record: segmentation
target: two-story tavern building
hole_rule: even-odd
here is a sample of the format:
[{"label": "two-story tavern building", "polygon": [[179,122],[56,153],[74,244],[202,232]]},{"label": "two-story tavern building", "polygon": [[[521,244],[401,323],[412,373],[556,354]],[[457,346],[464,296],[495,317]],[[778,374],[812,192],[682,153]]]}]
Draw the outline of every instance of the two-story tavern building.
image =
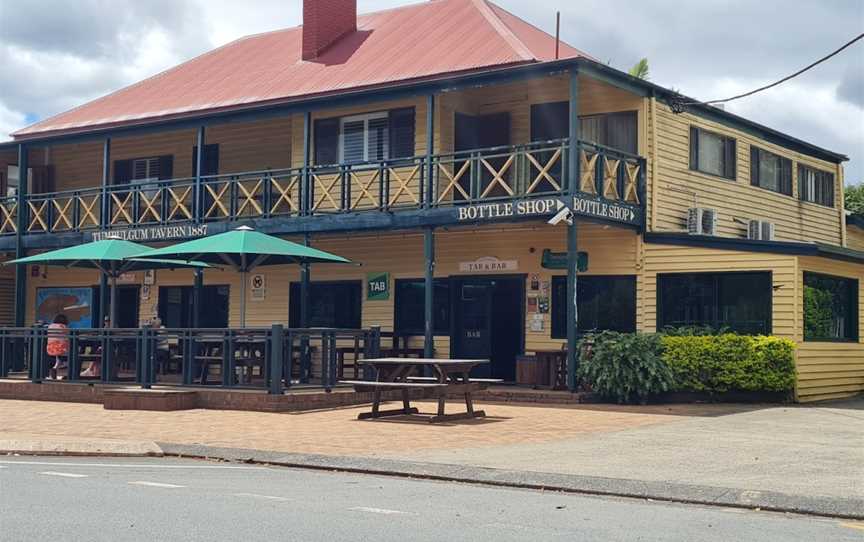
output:
[{"label": "two-story tavern building", "polygon": [[[436,355],[492,358],[491,376],[513,381],[516,355],[574,345],[578,332],[600,329],[654,331],[669,326],[703,325],[790,338],[797,343],[799,401],[846,396],[864,390],[860,283],[864,278],[864,245],[847,238],[843,200],[843,156],[711,106],[694,104],[672,91],[615,70],[485,0],[436,0],[358,16],[354,0],[304,1],[304,26],[245,37],[127,88],[20,130],[0,150],[0,248],[9,259],[114,235],[155,246],[246,225],[348,257],[362,266],[311,266],[308,326],[380,327],[399,332]],[[124,276],[119,325],[136,326],[159,315],[167,327],[238,325],[239,274],[209,269],[197,284],[189,270]],[[104,313],[104,280],[92,271],[33,267],[9,271],[0,286],[6,323],[22,326],[49,316],[52,298],[71,288],[91,293],[89,320],[96,326]],[[300,324],[300,269],[286,266],[262,268],[249,303],[247,325]],[[191,305],[194,286],[202,296],[198,308]]]}]

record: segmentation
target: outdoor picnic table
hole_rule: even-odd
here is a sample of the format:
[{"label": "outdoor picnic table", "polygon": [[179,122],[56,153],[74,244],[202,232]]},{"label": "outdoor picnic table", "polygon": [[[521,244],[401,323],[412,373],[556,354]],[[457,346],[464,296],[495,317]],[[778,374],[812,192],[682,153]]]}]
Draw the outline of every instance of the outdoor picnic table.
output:
[{"label": "outdoor picnic table", "polygon": [[[459,419],[485,417],[485,412],[481,410],[475,412],[473,404],[473,392],[482,389],[485,385],[499,381],[488,379],[471,379],[469,375],[473,368],[490,360],[474,359],[391,358],[377,358],[373,359],[360,360],[360,364],[374,368],[377,373],[377,381],[341,381],[352,385],[359,391],[372,389],[373,393],[373,403],[371,412],[365,412],[358,415],[358,420],[420,413],[418,409],[410,405],[410,389],[432,389],[437,396],[438,402],[437,414],[428,419],[432,423]],[[387,390],[402,390],[403,409],[380,411],[381,393]],[[454,414],[445,414],[446,398],[455,396],[464,396],[467,412]],[[428,367],[434,375],[430,377],[415,374]]]}]

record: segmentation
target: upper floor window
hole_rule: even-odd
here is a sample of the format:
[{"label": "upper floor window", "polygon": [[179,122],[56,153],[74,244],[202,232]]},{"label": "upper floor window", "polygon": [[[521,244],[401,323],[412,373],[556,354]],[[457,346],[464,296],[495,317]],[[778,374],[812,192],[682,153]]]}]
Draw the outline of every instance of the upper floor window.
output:
[{"label": "upper floor window", "polygon": [[805,272],[803,297],[804,341],[858,341],[858,280],[814,273]]},{"label": "upper floor window", "polygon": [[166,155],[155,157],[137,158],[125,160],[118,160],[114,162],[114,167],[113,184],[127,184],[131,182],[141,182],[171,179],[173,175],[173,155]]},{"label": "upper floor window", "polygon": [[750,167],[751,177],[751,185],[787,195],[792,196],[792,161],[771,152],[751,146],[751,163]]},{"label": "upper floor window", "polygon": [[814,169],[798,164],[799,200],[818,204],[830,207],[834,207],[834,195],[835,191],[834,176],[832,173]]},{"label": "upper floor window", "polygon": [[138,181],[145,180],[160,180],[160,160],[157,156],[153,158],[148,158],[136,159],[132,161],[132,180]]},{"label": "upper floor window", "polygon": [[314,131],[315,164],[326,165],[341,163],[359,163],[415,156],[415,116],[414,107],[395,110],[336,118],[320,119],[315,122]]},{"label": "upper floor window", "polygon": [[695,126],[690,126],[690,169],[734,180],[736,176],[736,139],[711,132]]},{"label": "upper floor window", "polygon": [[[638,146],[637,113],[633,111],[599,114],[579,117],[580,139],[624,151],[634,155],[638,153]],[[565,101],[545,103],[532,104],[530,110],[530,132],[532,141],[543,141],[569,138],[569,103]]]}]

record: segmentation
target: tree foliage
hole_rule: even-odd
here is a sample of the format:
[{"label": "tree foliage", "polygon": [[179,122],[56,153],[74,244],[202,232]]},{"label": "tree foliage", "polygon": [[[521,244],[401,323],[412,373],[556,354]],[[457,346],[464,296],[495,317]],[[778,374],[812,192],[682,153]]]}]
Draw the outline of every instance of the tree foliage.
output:
[{"label": "tree foliage", "polygon": [[845,197],[844,202],[845,209],[859,216],[864,217],[864,183],[852,186],[847,186],[844,193]]},{"label": "tree foliage", "polygon": [[647,58],[642,58],[628,71],[629,75],[645,80],[649,80],[649,64]]}]

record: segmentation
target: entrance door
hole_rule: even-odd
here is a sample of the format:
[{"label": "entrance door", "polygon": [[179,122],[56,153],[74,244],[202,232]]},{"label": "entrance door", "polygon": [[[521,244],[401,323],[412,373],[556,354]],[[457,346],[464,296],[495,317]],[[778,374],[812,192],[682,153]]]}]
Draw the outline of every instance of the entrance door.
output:
[{"label": "entrance door", "polygon": [[[474,150],[510,145],[510,115],[506,112],[475,116],[459,113],[455,114],[455,134],[454,149],[457,153]],[[485,165],[478,161],[474,166],[479,185],[479,197],[493,179],[493,175]],[[500,171],[507,160],[506,151],[499,151],[491,153],[479,153],[494,171]],[[505,189],[498,182],[495,186],[486,197],[504,196],[508,194]],[[466,175],[459,181],[464,190],[470,194],[470,182]],[[512,171],[508,170],[501,177],[508,184]],[[464,162],[454,164],[454,171],[459,171]],[[464,199],[457,190],[455,199]]]},{"label": "entrance door", "polygon": [[515,358],[521,352],[524,329],[523,303],[524,295],[524,278],[504,277],[454,278],[452,284],[453,329],[451,336],[451,354],[457,358],[472,358],[491,359],[490,364],[477,367],[471,376],[497,378],[507,381],[515,381]]},{"label": "entrance door", "polygon": [[[124,328],[135,328],[139,327],[139,303],[140,295],[139,286],[135,285],[117,285],[118,308],[117,315],[118,318],[117,327]],[[97,287],[93,287],[93,303],[94,309],[93,314],[96,314],[96,310],[100,305],[100,289]],[[94,319],[93,324],[94,327],[101,327],[102,320],[106,315],[99,314],[98,319]],[[106,311],[110,311],[110,288],[109,290],[109,301],[106,305]]]}]

